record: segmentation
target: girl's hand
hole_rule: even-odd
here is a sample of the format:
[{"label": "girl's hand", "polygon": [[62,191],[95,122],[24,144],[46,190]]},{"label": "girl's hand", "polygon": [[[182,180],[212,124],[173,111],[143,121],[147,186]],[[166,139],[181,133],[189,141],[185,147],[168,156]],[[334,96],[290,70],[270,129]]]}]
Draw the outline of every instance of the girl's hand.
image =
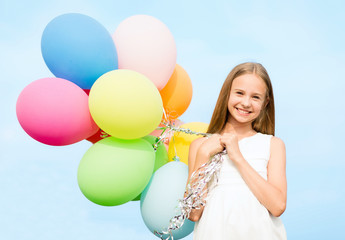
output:
[{"label": "girl's hand", "polygon": [[235,162],[240,160],[242,159],[242,155],[239,148],[238,141],[238,137],[234,129],[232,128],[230,131],[230,132],[222,134],[220,138],[220,142],[223,147],[227,150],[227,153],[230,159],[231,160]]},{"label": "girl's hand", "polygon": [[211,157],[218,153],[223,151],[225,146],[221,145],[220,140],[221,135],[217,134],[213,134],[212,136],[207,138],[201,145],[199,149],[203,154],[207,155],[207,157]]}]

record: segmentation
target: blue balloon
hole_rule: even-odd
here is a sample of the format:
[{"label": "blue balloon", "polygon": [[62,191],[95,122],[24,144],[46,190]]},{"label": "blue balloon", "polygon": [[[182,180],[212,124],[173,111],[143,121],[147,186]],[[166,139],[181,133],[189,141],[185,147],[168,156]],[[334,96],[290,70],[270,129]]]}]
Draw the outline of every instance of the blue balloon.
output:
[{"label": "blue balloon", "polygon": [[[176,215],[176,210],[178,206],[178,199],[182,199],[184,194],[186,183],[188,176],[188,168],[186,164],[177,161],[173,161],[166,164],[159,168],[152,176],[150,181],[142,193],[140,201],[141,201],[141,214],[145,224],[152,233],[156,230],[160,232],[168,227],[170,219]],[[176,230],[172,231],[174,239],[180,239],[190,234],[194,228],[194,222],[187,219],[182,227]]]},{"label": "blue balloon", "polygon": [[98,22],[94,19],[86,15],[74,13],[69,13],[58,16],[48,23],[43,33],[41,41],[41,49],[44,60],[51,72],[57,77],[72,81],[83,89],[90,89],[94,82],[102,75],[107,72],[118,68],[117,55],[115,45],[111,36],[107,30]]}]

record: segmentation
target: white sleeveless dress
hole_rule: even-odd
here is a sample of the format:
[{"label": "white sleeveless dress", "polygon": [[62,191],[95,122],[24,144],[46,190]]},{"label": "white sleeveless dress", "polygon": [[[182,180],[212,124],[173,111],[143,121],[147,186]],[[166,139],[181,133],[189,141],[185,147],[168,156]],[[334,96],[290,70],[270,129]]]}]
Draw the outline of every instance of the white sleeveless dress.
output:
[{"label": "white sleeveless dress", "polygon": [[[270,214],[269,212],[257,199],[246,184],[239,172],[227,155],[222,155],[224,157],[219,175],[218,183],[210,183],[216,185],[209,193],[207,201],[201,219],[195,225],[193,236],[193,240],[283,240],[287,238],[285,229],[281,219]],[[239,141],[239,147],[242,154],[246,160],[263,178],[267,180],[267,166],[270,155],[270,143],[272,135],[257,133],[257,134],[243,139]]]}]

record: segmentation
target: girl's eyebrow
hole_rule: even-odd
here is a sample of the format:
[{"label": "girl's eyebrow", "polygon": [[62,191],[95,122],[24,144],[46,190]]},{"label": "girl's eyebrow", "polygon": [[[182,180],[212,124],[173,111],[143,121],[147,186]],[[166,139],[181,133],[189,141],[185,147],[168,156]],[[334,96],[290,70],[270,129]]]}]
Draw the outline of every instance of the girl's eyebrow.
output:
[{"label": "girl's eyebrow", "polygon": [[[255,92],[257,93],[252,94],[255,95],[263,96],[263,94],[259,93]],[[234,91],[241,91],[246,92],[244,90],[240,89],[234,89]]]}]

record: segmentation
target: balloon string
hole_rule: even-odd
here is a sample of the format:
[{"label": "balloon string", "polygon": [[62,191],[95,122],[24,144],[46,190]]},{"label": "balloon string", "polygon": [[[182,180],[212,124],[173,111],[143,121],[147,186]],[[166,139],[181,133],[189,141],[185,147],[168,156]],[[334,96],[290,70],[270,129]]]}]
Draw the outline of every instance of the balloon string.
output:
[{"label": "balloon string", "polygon": [[163,106],[163,114],[164,116],[163,121],[168,121],[169,118],[168,117],[164,108]]},{"label": "balloon string", "polygon": [[174,161],[180,161],[180,159],[177,154],[177,151],[175,142],[175,138],[173,135],[173,145],[175,154],[173,158]]},{"label": "balloon string", "polygon": [[[156,139],[154,145],[153,143],[153,147],[155,150],[157,149],[160,142],[165,140],[166,139],[166,135],[170,134],[170,132],[182,132],[191,135],[199,135],[208,137],[212,135],[211,134],[194,131],[190,129],[186,128],[182,128],[173,126],[170,121],[166,122],[164,121],[163,120],[161,124],[165,126],[156,128],[156,130],[160,130],[163,129],[163,131]],[[164,134],[164,132],[168,129],[167,133]],[[174,140],[174,135],[173,137],[173,142]],[[176,152],[175,150],[175,154],[176,156]]]}]

